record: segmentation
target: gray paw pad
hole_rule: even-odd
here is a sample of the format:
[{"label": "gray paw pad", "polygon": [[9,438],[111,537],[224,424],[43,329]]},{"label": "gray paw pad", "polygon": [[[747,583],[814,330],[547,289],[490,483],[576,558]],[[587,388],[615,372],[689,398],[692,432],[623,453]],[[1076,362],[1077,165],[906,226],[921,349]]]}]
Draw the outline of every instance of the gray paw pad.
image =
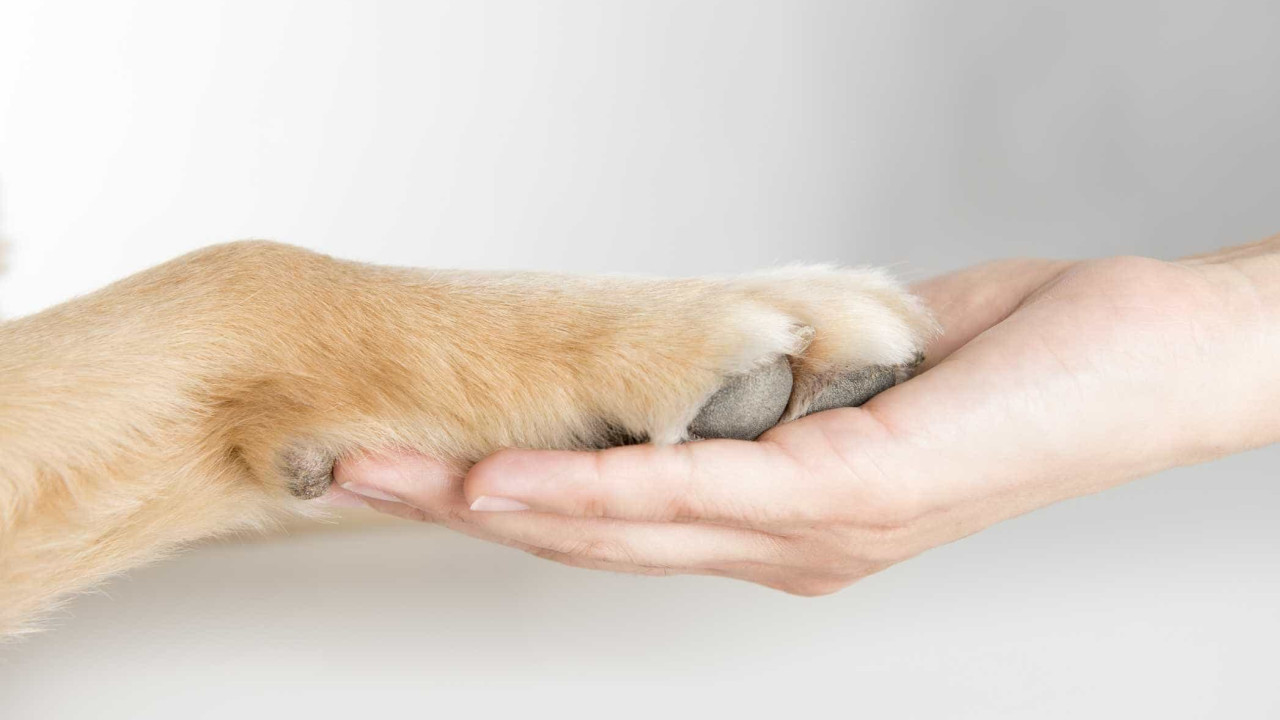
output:
[{"label": "gray paw pad", "polygon": [[814,397],[805,413],[810,414],[836,408],[860,406],[879,393],[894,386],[897,380],[897,372],[892,366],[870,366],[830,379]]},{"label": "gray paw pad", "polygon": [[332,480],[333,458],[327,454],[319,451],[293,448],[280,453],[277,470],[287,479],[287,486],[292,495],[301,499],[312,499],[323,495],[328,489]]},{"label": "gray paw pad", "polygon": [[753,440],[778,423],[788,403],[792,389],[792,371],[787,357],[780,357],[768,364],[748,373],[732,377],[707,400],[688,429],[690,436],[697,438],[721,438]]}]

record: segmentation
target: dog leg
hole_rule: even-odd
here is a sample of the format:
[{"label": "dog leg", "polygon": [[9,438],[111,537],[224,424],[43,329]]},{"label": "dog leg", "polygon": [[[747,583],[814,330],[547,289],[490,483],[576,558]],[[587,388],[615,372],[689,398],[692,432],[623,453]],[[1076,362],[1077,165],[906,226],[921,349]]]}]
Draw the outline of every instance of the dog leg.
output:
[{"label": "dog leg", "polygon": [[739,277],[671,280],[408,270],[349,263],[284,245],[247,241],[199,251],[43,313],[0,325],[0,630],[14,630],[55,599],[201,537],[271,522],[287,512],[313,512],[304,500],[324,494],[336,457],[366,451],[411,448],[463,468],[501,447],[594,448],[628,442],[674,443],[708,437],[754,438],[773,425],[818,410],[858,404],[910,374],[935,326],[918,302],[880,271],[796,268]]}]

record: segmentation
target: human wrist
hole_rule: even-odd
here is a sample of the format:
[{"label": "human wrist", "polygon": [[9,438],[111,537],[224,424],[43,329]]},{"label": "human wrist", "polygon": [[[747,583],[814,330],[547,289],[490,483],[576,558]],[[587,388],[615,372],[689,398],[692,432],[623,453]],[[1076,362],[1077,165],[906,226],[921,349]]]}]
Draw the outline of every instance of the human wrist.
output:
[{"label": "human wrist", "polygon": [[1259,344],[1262,353],[1256,364],[1260,370],[1259,385],[1264,404],[1262,410],[1263,433],[1259,444],[1280,442],[1280,242],[1272,242],[1273,248],[1270,252],[1231,261],[1231,266],[1235,269],[1255,301],[1261,340]]},{"label": "human wrist", "polygon": [[1270,240],[1256,252],[1228,259],[1222,264],[1236,274],[1244,291],[1252,293],[1265,320],[1273,332],[1280,324],[1280,236]]},{"label": "human wrist", "polygon": [[1236,357],[1229,370],[1237,376],[1232,384],[1243,394],[1242,411],[1231,429],[1240,441],[1239,451],[1280,441],[1280,236],[1261,241],[1179,261],[1184,265],[1195,268],[1219,288],[1222,307],[1233,330],[1232,354]]}]

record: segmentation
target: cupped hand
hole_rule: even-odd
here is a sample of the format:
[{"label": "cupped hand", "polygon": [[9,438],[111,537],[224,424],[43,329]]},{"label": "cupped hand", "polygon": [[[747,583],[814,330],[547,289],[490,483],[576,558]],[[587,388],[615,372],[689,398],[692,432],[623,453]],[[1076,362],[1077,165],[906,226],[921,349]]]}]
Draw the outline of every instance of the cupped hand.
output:
[{"label": "cupped hand", "polygon": [[384,512],[437,523],[571,565],[650,574],[692,573],[731,576],[802,595],[825,594],[916,554],[1056,500],[1092,492],[1150,472],[1269,442],[1276,432],[1271,407],[1280,407],[1276,388],[1256,386],[1274,358],[1275,340],[1250,285],[1224,264],[1121,258],[1087,262],[1003,261],[936,278],[914,288],[935,311],[945,331],[930,347],[924,373],[856,408],[827,411],[776,427],[754,442],[715,440],[663,447],[644,445],[589,452],[506,450],[486,458],[460,478],[427,457],[408,455],[354,459],[338,464],[331,501],[360,501]]}]

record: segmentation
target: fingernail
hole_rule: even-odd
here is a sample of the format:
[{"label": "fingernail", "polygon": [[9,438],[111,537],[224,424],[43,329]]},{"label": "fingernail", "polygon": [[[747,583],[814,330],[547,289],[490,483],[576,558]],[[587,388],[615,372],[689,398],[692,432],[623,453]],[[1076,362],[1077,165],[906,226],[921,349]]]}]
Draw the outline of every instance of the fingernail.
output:
[{"label": "fingernail", "polygon": [[366,508],[370,506],[359,496],[353,493],[336,490],[321,496],[313,501],[318,504],[336,508],[346,507],[347,508]]},{"label": "fingernail", "polygon": [[474,511],[499,512],[508,511],[520,511],[530,509],[529,506],[519,501],[502,497],[484,496],[480,496],[471,504],[470,509]]},{"label": "fingernail", "polygon": [[400,502],[400,499],[392,495],[372,487],[352,482],[341,485],[343,489],[361,496],[385,501]]}]

